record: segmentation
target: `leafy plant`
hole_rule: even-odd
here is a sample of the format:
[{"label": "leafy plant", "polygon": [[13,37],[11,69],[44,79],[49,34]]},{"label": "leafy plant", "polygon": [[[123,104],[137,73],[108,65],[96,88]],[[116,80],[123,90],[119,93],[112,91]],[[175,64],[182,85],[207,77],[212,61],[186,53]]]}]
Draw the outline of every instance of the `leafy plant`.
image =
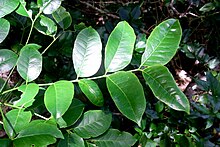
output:
[{"label": "leafy plant", "polygon": [[[174,110],[190,113],[189,101],[177,86],[172,75],[165,66],[174,56],[178,48],[182,34],[182,30],[178,19],[168,19],[158,25],[151,33],[146,42],[146,46],[138,68],[129,70],[126,69],[131,62],[135,44],[136,36],[132,27],[125,21],[120,21],[112,31],[103,52],[101,38],[97,31],[91,27],[84,28],[77,34],[72,51],[72,61],[76,79],[65,79],[60,78],[56,81],[47,83],[47,79],[43,77],[44,73],[44,67],[50,64],[56,66],[56,58],[51,62],[49,54],[49,50],[53,50],[53,44],[60,39],[67,39],[72,36],[70,32],[72,20],[70,13],[65,10],[61,5],[61,0],[38,0],[37,3],[29,7],[24,0],[13,2],[13,9],[11,6],[12,1],[4,1],[4,7],[0,8],[1,23],[0,28],[2,31],[1,42],[5,39],[8,34],[10,25],[6,15],[11,15],[15,13],[20,17],[31,20],[24,25],[30,24],[30,28],[25,44],[21,44],[21,48],[16,50],[4,49],[0,50],[0,72],[10,72],[7,79],[1,87],[1,97],[5,97],[1,99],[1,113],[3,120],[3,127],[10,140],[1,140],[5,145],[11,143],[15,146],[45,146],[56,143],[59,147],[68,145],[77,146],[133,146],[137,140],[130,132],[122,132],[116,129],[111,128],[113,118],[111,110],[106,107],[101,107],[106,105],[106,99],[103,95],[97,80],[105,79],[108,92],[117,108],[124,117],[136,123],[139,128],[143,128],[143,116],[146,110],[146,101],[144,89],[142,84],[141,75],[136,76],[135,72],[141,72],[144,79],[156,98]],[[48,40],[52,40],[50,44],[46,47],[37,42],[29,43],[34,29],[45,36]],[[23,82],[18,82],[13,88],[5,90],[8,80],[15,69],[21,77]],[[84,112],[85,105],[82,99],[77,94],[80,88],[90,102],[96,106],[95,108],[89,108]],[[39,114],[41,106],[46,111],[46,115]],[[5,96],[8,94],[15,94],[14,98]],[[5,107],[9,107],[13,110],[4,111]],[[23,94],[16,94],[17,90]],[[18,9],[14,12],[18,5]],[[44,55],[48,52],[48,56]]]}]

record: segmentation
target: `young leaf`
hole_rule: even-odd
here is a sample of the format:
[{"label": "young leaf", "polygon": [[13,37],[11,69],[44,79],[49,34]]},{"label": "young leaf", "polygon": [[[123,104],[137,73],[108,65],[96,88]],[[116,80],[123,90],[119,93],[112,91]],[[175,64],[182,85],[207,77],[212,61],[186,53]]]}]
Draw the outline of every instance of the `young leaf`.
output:
[{"label": "young leaf", "polygon": [[16,138],[16,139],[20,138],[31,137],[42,135],[48,135],[52,136],[56,138],[63,138],[62,132],[58,129],[56,125],[52,124],[49,123],[43,120],[35,120],[26,125],[26,127],[21,130],[20,131],[17,137]]},{"label": "young leaf", "polygon": [[149,66],[160,65],[164,65],[170,61],[175,54],[177,50],[178,49],[182,34],[182,30],[179,21],[175,19],[168,19],[160,24],[154,29],[150,35],[147,40],[146,47],[144,54],[142,56],[141,66]]},{"label": "young leaf", "polygon": [[189,102],[187,98],[177,86],[174,79],[168,69],[164,66],[152,66],[143,70],[143,75],[146,82],[149,86],[153,92],[156,98],[168,105],[170,107],[176,110],[180,111],[184,111],[188,113],[189,114],[190,113],[190,109]]},{"label": "young leaf", "polygon": [[74,133],[70,133],[72,134],[66,134],[64,135],[64,139],[61,139],[58,144],[58,147],[85,147],[83,138],[82,138],[76,134]]},{"label": "young leaf", "polygon": [[95,105],[98,106],[103,106],[104,102],[104,99],[101,91],[98,86],[94,81],[85,79],[81,79],[79,82],[79,86],[84,94],[85,94],[90,101],[91,102]]},{"label": "young leaf", "polygon": [[62,81],[55,82],[54,84],[48,87],[45,93],[44,102],[47,109],[53,116],[56,119],[60,118],[68,109],[71,104],[74,94],[74,86],[71,82],[62,80]]},{"label": "young leaf", "polygon": [[32,115],[30,111],[24,111],[24,109],[15,109],[13,110],[12,110],[7,113],[6,114],[3,118],[3,125],[6,132],[10,139],[13,139],[17,134],[17,133],[23,129],[30,122]]},{"label": "young leaf", "polygon": [[68,13],[64,7],[60,6],[52,15],[55,20],[61,27],[61,28],[66,29],[70,26],[72,22],[72,18],[69,12]]},{"label": "young leaf", "polygon": [[112,119],[112,117],[110,113],[107,114],[101,110],[91,110],[84,113],[84,114],[81,121],[79,123],[74,129],[75,134],[76,133],[83,138],[87,138],[96,137],[104,133],[110,126]]},{"label": "young leaf", "polygon": [[138,79],[133,73],[121,71],[111,75],[106,79],[107,87],[113,100],[120,112],[124,115],[129,119],[135,122],[136,122],[139,126],[146,107],[146,102],[142,85],[141,84]]},{"label": "young leaf", "polygon": [[21,98],[17,101],[14,102],[14,105],[17,106],[27,107],[31,106],[34,101],[34,98],[37,94],[39,90],[39,86],[37,84],[33,83],[27,85],[23,85],[21,86],[17,89],[23,93],[21,96]]},{"label": "young leaf", "polygon": [[0,18],[4,17],[5,15],[9,14],[15,10],[19,4],[19,0],[1,0],[0,3]]},{"label": "young leaf", "polygon": [[6,49],[1,49],[0,52],[0,73],[4,73],[12,69],[16,64],[17,59],[18,57],[13,51]]},{"label": "young leaf", "polygon": [[108,146],[117,147],[130,147],[134,145],[136,141],[135,137],[133,137],[130,133],[126,132],[120,132],[119,130],[113,129],[109,129],[107,132],[99,137],[92,139],[92,140],[97,146],[104,147],[110,147]]},{"label": "young leaf", "polygon": [[57,27],[53,20],[52,20],[49,18],[43,15],[41,15],[37,20],[34,27],[41,33],[45,35],[51,36],[55,36],[57,32]]},{"label": "young leaf", "polygon": [[99,69],[101,64],[102,54],[101,55],[102,45],[101,40],[99,35],[96,30],[92,29],[94,28],[89,27],[82,30],[77,36],[74,44],[73,53],[72,58],[73,56],[73,62],[76,73],[78,77],[88,77],[94,75]]},{"label": "young leaf", "polygon": [[132,58],[132,55],[134,47],[136,37],[133,29],[126,21],[122,21],[121,23],[120,21],[110,35],[105,49],[105,65],[106,73],[108,72],[112,72],[120,70],[127,66],[130,62]]},{"label": "young leaf", "polygon": [[73,99],[73,100],[70,106],[63,116],[57,120],[58,124],[59,124],[60,128],[64,128],[72,125],[79,119],[83,112],[85,106],[84,105],[81,101],[77,99]]},{"label": "young leaf", "polygon": [[52,137],[54,136],[46,135],[37,135],[35,136],[30,136],[17,139],[14,140],[13,143],[15,147],[34,147],[32,146],[37,147],[45,147],[51,144],[54,144],[56,142],[56,138]]},{"label": "young leaf", "polygon": [[42,56],[37,49],[41,48],[42,47],[36,44],[29,44],[27,45],[26,45],[21,49],[19,59],[18,57],[17,70],[18,72],[23,79],[27,81],[25,82],[30,82],[34,80],[40,75],[42,68]]},{"label": "young leaf", "polygon": [[61,5],[62,0],[38,0],[37,2],[40,7],[40,11],[43,11],[44,14],[51,14],[57,10]]},{"label": "young leaf", "polygon": [[[1,31],[0,36],[0,43],[2,43],[5,38],[6,38],[8,34],[10,29],[10,25],[9,21],[3,18],[0,18],[0,33]],[[0,12],[1,14],[1,10]]]},{"label": "young leaf", "polygon": [[20,5],[16,11],[16,13],[18,13],[20,15],[27,17],[32,18],[32,10],[27,10],[26,8],[26,4],[25,0],[20,0]]}]

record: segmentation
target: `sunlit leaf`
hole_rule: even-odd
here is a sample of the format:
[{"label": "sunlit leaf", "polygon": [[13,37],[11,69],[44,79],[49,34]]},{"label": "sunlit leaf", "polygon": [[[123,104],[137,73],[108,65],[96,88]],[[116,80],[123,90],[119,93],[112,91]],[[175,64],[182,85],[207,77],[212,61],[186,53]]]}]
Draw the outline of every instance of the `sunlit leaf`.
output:
[{"label": "sunlit leaf", "polygon": [[75,134],[76,133],[83,138],[87,138],[96,137],[104,133],[110,126],[112,118],[111,114],[109,112],[108,114],[104,112],[101,110],[92,110],[85,112],[81,120],[74,129]]},{"label": "sunlit leaf", "polygon": [[94,28],[89,27],[82,30],[77,36],[74,44],[73,53],[73,62],[76,73],[78,77],[88,77],[94,75],[99,69],[101,64],[102,56],[101,52],[102,48],[102,45],[100,37],[96,30],[92,29]]},{"label": "sunlit leaf", "polygon": [[179,46],[180,40],[181,40],[182,32],[180,24],[178,20],[174,19],[168,19],[160,24],[154,29],[150,35],[147,40],[145,51],[142,57],[141,65],[144,66],[163,65],[164,65],[170,61],[175,54]]},{"label": "sunlit leaf", "polygon": [[134,145],[136,141],[135,137],[133,137],[130,133],[126,132],[120,132],[119,130],[113,129],[108,130],[105,134],[104,134],[99,137],[95,138],[92,139],[92,140],[97,146],[104,147],[130,147]]},{"label": "sunlit leaf", "polygon": [[25,0],[20,0],[20,4],[17,10],[16,9],[16,13],[18,13],[20,15],[27,17],[32,18],[32,10],[27,10],[26,8],[26,4]]},{"label": "sunlit leaf", "polygon": [[62,0],[38,0],[37,2],[40,7],[40,10],[43,11],[44,14],[51,14],[57,10],[61,5]]},{"label": "sunlit leaf", "polygon": [[6,49],[1,49],[0,52],[0,73],[4,73],[12,69],[15,65],[18,57],[13,51]]},{"label": "sunlit leaf", "polygon": [[44,102],[47,109],[52,115],[53,117],[57,119],[61,117],[68,109],[72,102],[72,101],[74,94],[74,86],[71,82],[62,80],[62,81],[55,82],[55,83],[48,87],[45,93]]},{"label": "sunlit leaf", "polygon": [[10,23],[8,22],[9,21],[3,18],[0,18],[0,43],[4,42],[3,41],[7,36],[9,32],[10,28]]},{"label": "sunlit leaf", "polygon": [[133,51],[136,37],[134,31],[130,25],[127,22],[123,21],[121,23],[120,21],[110,35],[105,49],[105,66],[106,72],[112,72],[120,70],[124,68],[131,62],[132,56]]},{"label": "sunlit leaf", "polygon": [[133,73],[121,71],[111,75],[107,77],[106,81],[109,92],[113,100],[120,112],[124,115],[129,119],[135,122],[136,122],[139,126],[146,107],[146,102],[144,94],[143,88],[138,79]]},{"label": "sunlit leaf", "polygon": [[28,82],[35,80],[40,74],[42,69],[42,56],[37,49],[41,48],[42,47],[36,44],[29,44],[27,45],[26,45],[21,49],[19,59],[18,57],[17,70],[18,72],[22,78]]},{"label": "sunlit leaf", "polygon": [[184,111],[188,113],[190,112],[190,108],[188,99],[187,98],[177,86],[175,81],[168,69],[164,66],[151,66],[153,67],[149,67],[144,70],[143,71],[143,75],[146,82],[149,86],[153,92],[156,98],[168,105],[170,107],[176,110],[180,111]]},{"label": "sunlit leaf", "polygon": [[9,14],[15,10],[19,4],[19,0],[0,0],[0,18],[4,17],[5,15]]},{"label": "sunlit leaf", "polygon": [[93,104],[97,106],[102,106],[104,103],[104,99],[101,91],[98,86],[94,81],[85,79],[83,79],[78,82],[80,87],[82,91]]}]

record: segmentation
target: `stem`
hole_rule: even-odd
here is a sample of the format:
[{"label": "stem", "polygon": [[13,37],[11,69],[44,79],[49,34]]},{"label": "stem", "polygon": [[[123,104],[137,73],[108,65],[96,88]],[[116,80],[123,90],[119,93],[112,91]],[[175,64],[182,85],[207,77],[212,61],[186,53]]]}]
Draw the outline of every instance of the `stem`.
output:
[{"label": "stem", "polygon": [[21,107],[15,106],[11,104],[7,103],[4,103],[0,102],[1,105],[3,105],[14,108],[19,109],[23,108]]},{"label": "stem", "polygon": [[35,113],[33,114],[36,115],[36,116],[45,120],[49,120],[49,118],[47,118],[39,114]]}]

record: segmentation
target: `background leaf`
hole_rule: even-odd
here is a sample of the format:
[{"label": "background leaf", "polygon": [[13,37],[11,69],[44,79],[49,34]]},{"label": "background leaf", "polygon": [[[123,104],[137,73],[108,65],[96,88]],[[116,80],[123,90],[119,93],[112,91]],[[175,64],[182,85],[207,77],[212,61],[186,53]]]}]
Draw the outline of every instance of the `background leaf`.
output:
[{"label": "background leaf", "polygon": [[133,137],[130,133],[126,132],[121,132],[118,130],[115,129],[111,129],[106,132],[106,133],[99,137],[92,139],[92,140],[97,146],[104,147],[130,147],[134,145],[136,141],[135,137]]},{"label": "background leaf", "polygon": [[184,111],[188,113],[190,113],[190,109],[189,102],[187,98],[177,86],[175,81],[168,69],[164,66],[153,66],[143,70],[143,75],[146,82],[149,86],[153,92],[156,98],[168,105],[170,107],[176,110],[180,111]]},{"label": "background leaf", "polygon": [[110,113],[107,114],[101,110],[91,110],[84,113],[84,114],[81,121],[78,124],[74,129],[75,134],[76,133],[83,138],[87,138],[96,137],[104,133],[110,126],[112,119],[112,117]]},{"label": "background leaf", "polygon": [[15,10],[19,4],[19,0],[1,0],[0,3],[0,18],[4,17],[5,15],[9,14]]},{"label": "background leaf", "polygon": [[106,78],[107,87],[112,98],[117,107],[121,113],[129,119],[135,122],[139,125],[145,110],[146,106],[146,102],[144,94],[143,88],[138,79],[133,73],[121,71],[111,75]]},{"label": "background leaf", "polygon": [[72,101],[71,105],[70,106],[63,116],[57,120],[58,123],[61,128],[67,127],[72,125],[79,119],[83,112],[85,106],[84,105],[80,100],[74,98]]},{"label": "background leaf", "polygon": [[1,49],[0,52],[0,73],[2,73],[6,72],[10,70],[16,65],[17,59],[18,58],[17,53],[16,55],[13,51],[6,49]]},{"label": "background leaf", "polygon": [[101,91],[98,86],[94,81],[85,79],[81,79],[78,83],[79,83],[79,86],[84,94],[85,94],[90,101],[91,102],[95,105],[98,106],[103,106],[104,103],[104,99]]},{"label": "background leaf", "polygon": [[76,134],[74,133],[70,133],[72,134],[66,134],[64,135],[64,139],[61,139],[58,144],[58,147],[85,147],[83,138],[82,138]]},{"label": "background leaf", "polygon": [[23,93],[24,94],[22,94],[20,99],[14,102],[14,105],[17,106],[27,107],[31,106],[35,99],[34,99],[37,94],[39,90],[39,86],[37,84],[33,83],[27,85],[23,85],[21,86],[17,89]]},{"label": "background leaf", "polygon": [[73,61],[74,67],[78,77],[88,77],[94,75],[99,69],[101,64],[102,56],[101,52],[102,48],[102,45],[100,37],[96,30],[92,29],[94,28],[89,27],[82,30],[77,36],[74,44],[73,53]]},{"label": "background leaf", "polygon": [[29,44],[27,45],[26,45],[21,49],[19,59],[18,57],[17,70],[18,72],[23,79],[27,81],[25,82],[30,82],[34,80],[40,75],[42,68],[42,56],[37,49],[41,48],[42,47],[36,44]]},{"label": "background leaf", "polygon": [[59,24],[61,28],[66,29],[70,26],[72,22],[72,18],[69,12],[67,12],[65,8],[61,6],[52,14],[52,15],[56,22]]},{"label": "background leaf", "polygon": [[6,132],[10,139],[12,139],[16,136],[19,131],[20,131],[30,122],[32,115],[30,111],[25,111],[22,109],[15,109],[13,110],[12,110],[7,113],[6,114],[3,118],[3,125]]},{"label": "background leaf", "polygon": [[39,6],[40,4],[40,10],[43,11],[44,14],[51,14],[58,9],[61,5],[62,0],[38,0],[37,2]]},{"label": "background leaf", "polygon": [[132,58],[132,55],[134,47],[136,37],[133,29],[126,21],[122,21],[121,23],[120,21],[110,35],[108,41],[106,45],[105,52],[105,66],[106,72],[114,72],[122,69],[127,66],[130,62]]},{"label": "background leaf", "polygon": [[68,109],[71,104],[74,94],[74,86],[71,82],[62,80],[62,81],[55,82],[54,84],[48,87],[45,93],[44,100],[45,105],[47,109],[52,115],[55,119],[57,119],[61,117]]},{"label": "background leaf", "polygon": [[43,15],[41,15],[37,20],[34,27],[41,33],[45,35],[51,36],[55,36],[57,32],[57,27],[53,20],[52,20],[49,18]]},{"label": "background leaf", "polygon": [[182,34],[182,30],[179,21],[176,19],[169,19],[165,21],[164,21],[155,28],[150,35],[147,40],[146,47],[144,54],[142,56],[141,66],[165,65],[167,63],[172,59],[178,49]]},{"label": "background leaf", "polygon": [[[10,23],[8,22],[9,21],[3,18],[0,18],[0,43],[4,42],[3,41],[7,36],[9,32],[10,28]],[[1,10],[0,12],[1,14]]]}]

